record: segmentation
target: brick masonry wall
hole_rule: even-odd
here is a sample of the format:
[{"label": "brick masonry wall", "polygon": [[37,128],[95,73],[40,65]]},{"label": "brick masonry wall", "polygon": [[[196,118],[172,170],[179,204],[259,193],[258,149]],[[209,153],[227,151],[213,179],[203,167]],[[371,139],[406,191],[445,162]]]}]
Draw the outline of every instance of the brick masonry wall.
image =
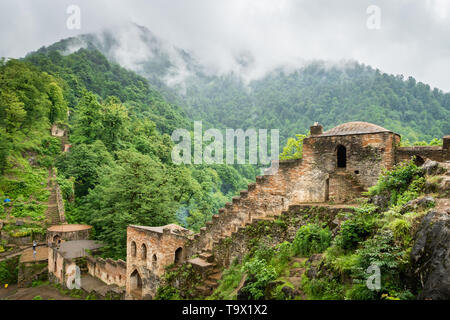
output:
[{"label": "brick masonry wall", "polygon": [[339,212],[351,212],[352,208],[322,207],[316,207],[313,205],[292,205],[288,210],[283,212],[276,220],[255,220],[252,224],[239,228],[237,232],[230,237],[225,238],[215,243],[212,250],[215,262],[220,266],[227,267],[235,260],[241,262],[244,257],[254,247],[255,243],[261,242],[270,247],[274,247],[279,244],[285,241],[291,242],[294,238],[299,228],[311,221],[318,221],[326,223],[330,229],[335,234],[340,226],[338,221],[334,220]]},{"label": "brick masonry wall", "polygon": [[84,229],[82,230],[65,232],[57,231],[51,231],[47,230],[47,236],[46,234],[47,242],[48,243],[52,243],[55,236],[59,236],[60,239],[66,241],[82,240],[86,240],[90,239],[91,229]]},{"label": "brick masonry wall", "polygon": [[99,279],[105,283],[109,285],[115,284],[120,287],[126,287],[126,262],[122,260],[118,260],[95,258],[87,255],[86,259],[88,271],[90,275]]},{"label": "brick masonry wall", "polygon": [[65,288],[67,283],[68,278],[74,276],[76,271],[76,262],[70,259],[66,259],[60,254],[56,248],[49,247],[48,252],[48,276],[50,281],[61,284]]},{"label": "brick masonry wall", "polygon": [[[127,227],[127,256],[126,299],[151,299],[155,294],[160,282],[160,278],[164,273],[165,267],[175,262],[175,251],[179,248],[184,248],[187,237],[172,233],[169,229],[165,229],[162,233],[155,232],[132,226]],[[141,288],[137,290],[136,280],[137,274],[142,282]],[[179,261],[181,262],[186,258],[183,250]],[[133,242],[136,246],[136,255],[133,254]]]},{"label": "brick masonry wall", "polygon": [[395,147],[398,140],[398,135],[388,132],[381,133],[361,134],[336,136],[315,136],[305,139],[304,143],[310,149],[309,154],[303,156],[309,156],[312,168],[321,171],[323,177],[337,171],[337,148],[340,144],[346,148],[346,171],[357,176],[357,181],[365,190],[376,183],[382,168],[391,169],[395,162]]},{"label": "brick masonry wall", "polygon": [[396,162],[398,163],[406,160],[410,160],[413,156],[420,157],[424,160],[428,158],[432,160],[440,162],[444,161],[444,153],[442,147],[438,146],[418,146],[414,147],[401,147],[397,148],[396,153]]}]

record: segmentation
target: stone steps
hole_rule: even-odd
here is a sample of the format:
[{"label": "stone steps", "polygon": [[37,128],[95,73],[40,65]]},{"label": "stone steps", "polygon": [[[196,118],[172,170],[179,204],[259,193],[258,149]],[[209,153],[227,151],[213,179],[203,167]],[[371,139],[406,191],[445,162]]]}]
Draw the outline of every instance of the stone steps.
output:
[{"label": "stone steps", "polygon": [[212,253],[203,252],[199,254],[199,257],[204,260],[210,263],[214,261],[214,257],[213,257]]}]

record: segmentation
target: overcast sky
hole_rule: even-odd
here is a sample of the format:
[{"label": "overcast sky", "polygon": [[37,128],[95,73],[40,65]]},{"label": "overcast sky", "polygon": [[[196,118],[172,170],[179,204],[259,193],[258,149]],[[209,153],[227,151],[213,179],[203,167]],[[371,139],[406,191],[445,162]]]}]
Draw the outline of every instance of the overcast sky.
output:
[{"label": "overcast sky", "polygon": [[[322,59],[337,61],[353,59],[380,69],[385,72],[407,76],[411,75],[420,81],[450,92],[450,0],[355,0],[349,1],[323,0],[160,0],[67,0],[0,0],[0,56],[13,57],[22,57],[28,52],[70,36],[96,31],[131,21],[145,26],[162,38],[177,46],[193,52],[202,63],[225,72],[234,67],[234,56],[243,53],[252,53],[259,73],[284,64],[296,64],[299,60]],[[78,5],[81,11],[81,30],[67,29],[66,22],[69,16],[66,11],[70,5]],[[368,29],[367,23],[374,11],[366,12],[371,5],[377,6],[381,12],[380,29]]]}]

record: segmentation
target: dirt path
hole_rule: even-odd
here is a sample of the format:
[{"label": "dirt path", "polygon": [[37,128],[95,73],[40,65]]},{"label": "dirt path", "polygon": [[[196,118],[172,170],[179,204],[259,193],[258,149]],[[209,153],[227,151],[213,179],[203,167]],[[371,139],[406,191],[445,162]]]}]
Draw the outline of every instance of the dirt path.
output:
[{"label": "dirt path", "polygon": [[301,289],[301,282],[303,273],[306,271],[305,267],[302,267],[307,258],[302,258],[294,257],[291,262],[291,266],[295,263],[299,263],[301,267],[295,268],[291,268],[290,271],[289,277],[287,279],[289,282],[293,284],[295,288],[299,291],[302,300],[306,300],[307,299],[305,294],[304,293]]},{"label": "dirt path", "polygon": [[247,278],[247,276],[245,273],[241,280],[237,288],[232,292],[231,296],[236,296],[239,291],[243,286]]},{"label": "dirt path", "polygon": [[24,288],[18,288],[17,285],[10,285],[6,290],[4,287],[0,288],[0,300],[33,300],[34,297],[39,296],[44,300],[80,300],[75,298],[61,294],[58,289],[49,285],[44,285],[36,287]]},{"label": "dirt path", "polygon": [[48,247],[46,246],[38,246],[36,249],[36,257],[33,256],[33,249],[31,248],[25,249],[27,250],[22,251],[22,255],[20,259],[20,263],[36,261],[44,261],[48,259]]}]

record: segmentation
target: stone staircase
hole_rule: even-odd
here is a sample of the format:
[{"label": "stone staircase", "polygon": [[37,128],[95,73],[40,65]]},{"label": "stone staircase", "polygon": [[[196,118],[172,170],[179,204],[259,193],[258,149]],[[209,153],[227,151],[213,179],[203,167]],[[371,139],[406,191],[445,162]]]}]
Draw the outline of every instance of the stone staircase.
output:
[{"label": "stone staircase", "polygon": [[341,192],[342,193],[336,194],[330,193],[329,198],[336,203],[342,203],[353,200],[361,195],[361,193],[365,191],[359,182],[357,175],[349,172],[345,170],[336,170],[334,173],[330,174],[330,184],[335,184],[329,189],[340,190],[346,190],[345,194]]},{"label": "stone staircase", "polygon": [[[250,220],[245,222],[244,226],[239,226],[236,230],[222,235],[216,238],[213,242],[214,251],[223,244],[226,238],[230,238],[231,242],[235,242],[239,233],[242,235],[247,227],[254,226],[257,230],[258,223],[266,221],[273,221],[284,217],[281,216],[287,215],[287,219],[292,216],[292,212],[298,212],[298,210],[309,210],[313,208],[319,208],[326,209],[329,214],[331,209],[334,212],[333,217],[339,210],[347,210],[354,206],[341,204],[336,205],[325,203],[313,203],[305,204],[290,205],[287,209],[276,214],[264,216],[265,217],[254,217]],[[214,254],[212,249],[204,249],[197,257],[187,261],[203,276],[204,281],[200,286],[196,288],[199,295],[202,296],[208,296],[212,294],[215,288],[217,288],[222,275],[221,266],[224,266],[223,261],[219,262],[215,259]]]},{"label": "stone staircase", "polygon": [[[215,260],[212,250],[215,245],[234,234],[242,231],[249,225],[266,220],[273,221],[289,208],[291,204],[296,204],[295,193],[295,187],[292,183],[302,172],[301,160],[294,160],[280,161],[278,172],[273,175],[265,175],[256,177],[256,182],[248,184],[248,189],[240,191],[240,196],[233,197],[232,202],[226,203],[225,208],[219,209],[219,213],[212,216],[212,220],[207,222],[205,227],[201,228],[199,233],[190,236],[186,244],[187,257],[196,257],[186,261],[204,275],[204,284],[197,289],[204,295],[209,295],[218,285],[218,281],[221,277],[221,271]],[[363,190],[358,183],[351,187],[354,194],[360,195]]]},{"label": "stone staircase", "polygon": [[47,187],[46,189],[51,191],[49,198],[47,206],[46,215],[48,222],[52,225],[57,225],[65,222],[64,209],[64,204],[62,198],[60,187],[56,181],[56,177],[52,169],[50,167],[49,172],[49,177]]},{"label": "stone staircase", "polygon": [[217,286],[222,274],[221,270],[215,261],[212,251],[213,246],[233,234],[241,231],[247,226],[262,220],[273,220],[277,216],[281,214],[283,210],[287,208],[288,204],[286,188],[288,178],[285,174],[292,169],[298,168],[302,160],[289,160],[280,162],[279,171],[277,175],[266,175],[256,177],[256,182],[248,184],[248,189],[240,191],[240,196],[236,196],[232,198],[232,202],[226,203],[225,208],[219,209],[219,214],[213,215],[212,220],[207,222],[205,227],[201,228],[199,233],[191,236],[187,245],[188,251],[188,256],[196,256],[186,261],[202,274],[204,280],[201,286],[197,288],[198,293],[203,296],[209,296]]},{"label": "stone staircase", "polygon": [[205,251],[200,254],[198,258],[193,258],[188,261],[193,267],[196,270],[203,275],[203,283],[198,287],[196,289],[199,295],[203,296],[207,296],[211,295],[214,289],[218,287],[218,281],[221,279],[222,273],[215,262],[212,253]]},{"label": "stone staircase", "polygon": [[49,197],[48,202],[46,214],[47,218],[49,221],[51,225],[55,225],[60,224],[60,218],[58,210],[57,197],[55,188],[54,185],[51,189],[51,193]]},{"label": "stone staircase", "polygon": [[[266,175],[256,177],[256,183],[252,183],[248,185],[248,189],[240,191],[240,196],[236,196],[232,198],[232,202],[226,203],[225,208],[219,209],[219,213],[212,216],[212,220],[207,222],[205,227],[201,228],[199,233],[192,235],[186,245],[187,251],[187,256],[192,256],[204,253],[206,255],[211,249],[214,243],[228,236],[237,231],[239,227],[244,227],[247,223],[251,223],[253,219],[260,218],[280,213],[287,208],[289,202],[287,188],[289,176],[283,176],[280,172],[275,175]],[[297,169],[299,160],[281,161],[279,171],[286,173],[292,168]]]}]

